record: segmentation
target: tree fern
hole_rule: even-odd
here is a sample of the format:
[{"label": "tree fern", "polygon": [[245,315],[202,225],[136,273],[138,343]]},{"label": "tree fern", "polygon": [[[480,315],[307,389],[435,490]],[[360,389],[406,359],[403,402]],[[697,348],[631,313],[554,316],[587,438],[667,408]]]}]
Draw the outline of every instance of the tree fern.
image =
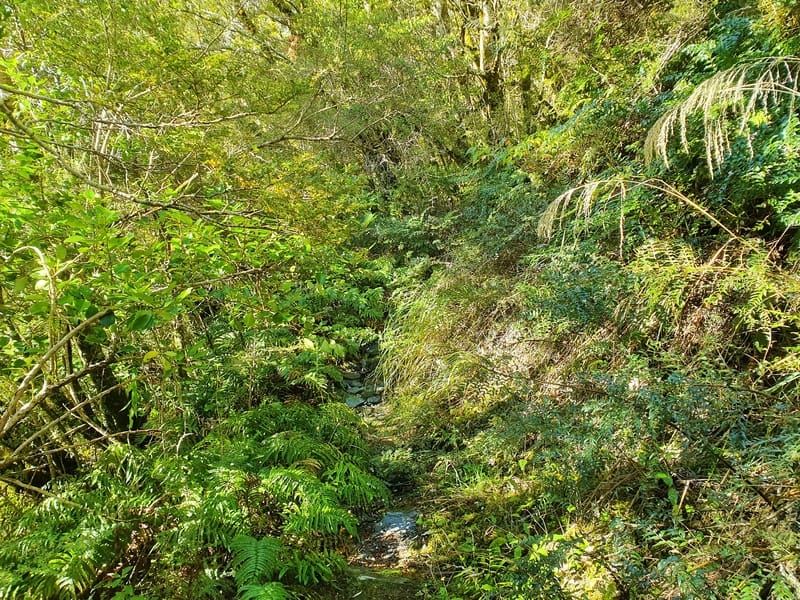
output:
[{"label": "tree fern", "polygon": [[282,548],[281,542],[275,538],[267,537],[259,539],[246,535],[240,535],[233,539],[230,545],[233,555],[231,566],[234,570],[237,585],[242,586],[262,584],[269,579],[277,572],[279,565],[279,558]]}]

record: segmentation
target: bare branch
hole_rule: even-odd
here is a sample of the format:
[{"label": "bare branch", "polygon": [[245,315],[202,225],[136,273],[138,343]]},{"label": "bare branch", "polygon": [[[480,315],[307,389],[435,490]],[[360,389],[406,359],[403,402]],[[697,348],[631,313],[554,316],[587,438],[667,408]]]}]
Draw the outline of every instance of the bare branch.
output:
[{"label": "bare branch", "polygon": [[85,100],[80,101],[76,100],[62,100],[26,91],[10,86],[6,84],[0,83],[0,90],[13,95],[20,95],[25,97],[72,108],[82,103],[91,103],[91,101]]},{"label": "bare branch", "polygon": [[5,411],[0,417],[0,437],[2,437],[31,411],[37,405],[47,396],[50,391],[51,386],[45,381],[42,387],[31,400],[18,408],[19,403],[34,379],[46,363],[74,337],[100,320],[111,313],[111,309],[105,309],[87,319],[72,329],[53,345],[37,362],[27,373],[15,392]]},{"label": "bare branch", "polygon": [[60,502],[66,505],[86,511],[86,507],[61,497],[45,489],[25,483],[10,477],[0,475],[0,481],[16,488],[35,493],[41,496],[55,498]]},{"label": "bare branch", "polygon": [[[77,404],[69,409],[57,418],[47,423],[16,447],[12,453],[0,462],[0,469],[3,469],[14,463],[19,461],[22,456],[22,451],[58,424],[70,416],[77,413],[79,409],[88,404],[92,403],[113,392],[124,387],[124,384],[117,384]],[[102,439],[107,439],[112,438],[114,434],[110,434],[101,430]],[[55,389],[57,386],[53,386],[48,389]],[[57,385],[63,385],[63,381],[62,383]]]}]

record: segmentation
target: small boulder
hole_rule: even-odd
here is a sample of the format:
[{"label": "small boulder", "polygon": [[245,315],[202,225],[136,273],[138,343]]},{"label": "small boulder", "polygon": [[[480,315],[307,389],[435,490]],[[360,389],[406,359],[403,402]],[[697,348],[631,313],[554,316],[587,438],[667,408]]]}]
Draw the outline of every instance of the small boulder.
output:
[{"label": "small boulder", "polygon": [[346,405],[351,408],[357,408],[362,406],[365,404],[365,400],[360,396],[348,396],[345,400]]}]

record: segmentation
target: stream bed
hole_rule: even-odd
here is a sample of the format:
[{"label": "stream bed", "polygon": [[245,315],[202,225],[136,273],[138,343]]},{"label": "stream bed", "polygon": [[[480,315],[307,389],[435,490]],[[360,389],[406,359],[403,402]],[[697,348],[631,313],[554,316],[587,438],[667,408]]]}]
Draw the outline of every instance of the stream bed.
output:
[{"label": "stream bed", "polygon": [[335,585],[328,588],[324,596],[325,600],[413,600],[424,585],[425,579],[414,572],[414,551],[421,542],[417,527],[417,513],[413,511],[386,511],[377,522],[366,526],[363,536],[363,540],[356,552],[350,559],[350,567],[341,588]]},{"label": "stream bed", "polygon": [[[417,526],[419,512],[403,505],[376,515],[373,520],[364,522],[361,529],[362,541],[349,560],[350,568],[344,588],[333,586],[325,597],[331,600],[406,600],[415,599],[426,580],[415,573],[415,556],[422,544],[422,535]],[[383,385],[373,377],[379,354],[379,347],[376,342],[362,348],[362,356],[353,370],[344,373],[342,391],[347,405],[367,418],[374,427],[380,428],[389,411],[387,406],[383,404]]]}]

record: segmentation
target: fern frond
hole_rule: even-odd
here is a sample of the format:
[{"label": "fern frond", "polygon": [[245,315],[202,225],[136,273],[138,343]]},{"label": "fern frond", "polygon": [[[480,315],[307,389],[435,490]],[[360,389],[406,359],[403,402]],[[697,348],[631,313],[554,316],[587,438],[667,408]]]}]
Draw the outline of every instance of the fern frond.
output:
[{"label": "fern frond", "polygon": [[299,505],[290,505],[287,510],[288,514],[284,529],[285,533],[303,538],[311,537],[315,535],[336,536],[345,531],[353,537],[357,537],[357,529],[358,521],[352,514],[340,507],[333,505],[324,497],[312,497]]},{"label": "fern frond", "polygon": [[25,593],[23,596],[46,599],[57,598],[59,593],[58,577],[54,572],[39,569],[28,575],[28,580],[25,585]]},{"label": "fern frond", "polygon": [[310,432],[314,430],[316,422],[318,418],[318,411],[314,408],[304,403],[296,402],[287,404],[277,404],[280,409],[276,417],[276,422],[278,430],[290,430]]},{"label": "fern frond", "polygon": [[262,456],[265,461],[272,464],[289,466],[299,462],[314,459],[324,466],[328,466],[341,459],[342,453],[335,447],[312,437],[302,432],[294,431],[283,431],[269,437],[265,442],[262,452]]},{"label": "fern frond", "polygon": [[220,488],[205,490],[188,490],[185,498],[178,508],[179,520],[178,525],[160,535],[157,544],[174,552],[192,554],[199,547],[227,547],[232,539],[246,531],[246,519],[244,511],[239,505],[237,492]]},{"label": "fern frond", "polygon": [[280,579],[287,575],[292,577],[301,585],[306,586],[332,580],[336,571],[341,571],[345,568],[346,564],[343,558],[334,552],[328,550],[322,551],[304,551],[294,550],[292,556],[286,558],[279,574]]},{"label": "fern frond", "polygon": [[264,404],[247,411],[234,413],[216,426],[214,430],[230,438],[243,436],[260,439],[276,433],[279,429],[278,422],[282,407],[280,403],[273,402]]},{"label": "fern frond", "polygon": [[239,592],[239,600],[288,600],[290,597],[289,593],[281,583],[277,582],[271,582],[263,585],[251,584],[240,587]]},{"label": "fern frond", "polygon": [[362,465],[367,465],[370,454],[360,429],[361,425],[360,417],[345,404],[338,402],[330,402],[319,407],[319,417],[315,425],[315,436],[331,444],[347,455],[348,459]]},{"label": "fern frond", "polygon": [[260,540],[247,535],[240,535],[233,539],[230,546],[233,553],[231,565],[235,572],[235,579],[238,586],[261,585],[267,580],[271,578],[278,569],[279,563],[278,558],[282,549],[281,542],[275,538],[265,537]]},{"label": "fern frond", "polygon": [[659,156],[669,168],[668,146],[677,129],[683,148],[688,151],[688,120],[691,115],[699,112],[702,116],[707,164],[712,175],[730,149],[730,140],[728,134],[728,124],[738,113],[739,123],[738,133],[747,134],[748,123],[757,110],[778,104],[783,98],[792,103],[800,96],[800,58],[789,56],[762,58],[718,73],[698,85],[686,99],[663,115],[649,130],[645,143],[645,158],[648,163]]},{"label": "fern frond", "polygon": [[339,427],[345,427],[353,429],[358,429],[362,422],[360,417],[351,409],[341,402],[329,402],[319,406],[318,409],[320,417],[316,424],[319,429],[327,429],[332,426]]},{"label": "fern frond", "polygon": [[55,582],[58,587],[60,597],[76,597],[89,589],[96,579],[96,571],[91,556],[69,552],[61,555],[50,562],[50,566],[59,573]]},{"label": "fern frond", "polygon": [[19,574],[13,573],[0,568],[0,600],[15,600],[22,597],[24,594],[24,582]]},{"label": "fern frond", "polygon": [[[308,497],[325,493],[325,486],[315,476],[300,468],[284,468],[276,467],[263,474],[261,478],[261,483],[258,489],[262,492],[271,495],[278,503],[285,504],[296,502],[301,502]],[[329,495],[332,502],[335,498],[331,491]]]},{"label": "fern frond", "polygon": [[379,501],[384,502],[388,501],[389,492],[385,485],[377,478],[361,469],[349,461],[341,461],[322,474],[322,479],[333,487],[341,502],[347,505],[362,508],[366,508]]}]

